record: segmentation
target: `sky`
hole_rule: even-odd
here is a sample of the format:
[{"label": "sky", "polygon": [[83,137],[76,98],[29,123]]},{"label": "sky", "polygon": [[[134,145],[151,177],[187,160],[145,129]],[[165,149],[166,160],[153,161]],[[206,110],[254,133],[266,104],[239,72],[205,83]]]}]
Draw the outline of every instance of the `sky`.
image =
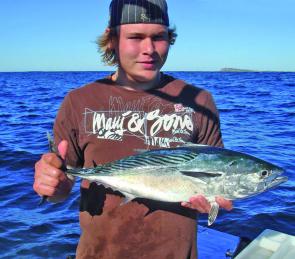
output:
[{"label": "sky", "polygon": [[[175,45],[171,47],[168,59],[162,70],[166,71],[218,71],[222,68],[228,67],[263,71],[295,71],[295,0],[167,0],[171,25],[176,27],[178,35]],[[95,41],[98,36],[103,33],[107,25],[109,0],[0,0],[0,71],[97,71],[114,70],[113,67],[106,66],[101,62]]]}]

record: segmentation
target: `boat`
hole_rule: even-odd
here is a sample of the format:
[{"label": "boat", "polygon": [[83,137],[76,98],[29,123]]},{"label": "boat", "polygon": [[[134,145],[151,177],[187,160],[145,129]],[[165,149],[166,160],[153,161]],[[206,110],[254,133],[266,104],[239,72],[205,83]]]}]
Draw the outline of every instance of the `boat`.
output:
[{"label": "boat", "polygon": [[290,235],[270,229],[266,229],[256,238],[252,241],[246,238],[240,237],[237,236],[198,225],[197,245],[198,249],[198,259],[227,259],[231,258],[240,259],[295,259],[295,236]]}]

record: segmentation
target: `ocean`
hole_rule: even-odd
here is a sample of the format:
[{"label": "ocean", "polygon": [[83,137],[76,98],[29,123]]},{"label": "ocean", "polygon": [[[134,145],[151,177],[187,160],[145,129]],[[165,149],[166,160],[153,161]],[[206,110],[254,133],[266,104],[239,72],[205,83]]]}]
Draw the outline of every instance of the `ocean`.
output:
[{"label": "ocean", "polygon": [[[17,73],[0,73],[0,118],[1,122],[0,145],[0,258],[65,258],[70,255],[74,255],[80,233],[78,216],[79,202],[79,183],[76,184],[69,199],[63,203],[38,205],[40,199],[32,188],[34,176],[34,164],[48,149],[46,131],[51,131],[56,113],[66,93],[72,89],[105,76],[108,72],[21,72]],[[251,198],[234,202],[234,210],[227,212],[221,210],[217,219],[212,228],[238,236],[253,239],[265,229],[271,229],[295,235],[295,87],[295,73],[262,72],[250,73],[210,72],[167,72],[172,75],[193,84],[209,90],[213,95],[220,113],[222,131],[224,143],[227,148],[253,155],[283,167],[286,171],[289,181],[272,190]],[[202,215],[199,220],[200,225],[207,226],[207,215]]]}]

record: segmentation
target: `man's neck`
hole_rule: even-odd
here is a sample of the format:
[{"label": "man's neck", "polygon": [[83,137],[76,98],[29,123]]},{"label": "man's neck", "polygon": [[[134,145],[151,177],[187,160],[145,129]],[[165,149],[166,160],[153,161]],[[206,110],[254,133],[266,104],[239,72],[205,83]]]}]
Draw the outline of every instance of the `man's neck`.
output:
[{"label": "man's neck", "polygon": [[154,80],[146,82],[142,82],[137,80],[131,80],[128,78],[126,78],[125,73],[119,69],[112,75],[111,80],[115,82],[122,87],[129,90],[149,90],[154,88],[158,86],[161,80],[161,74],[159,73],[157,77]]}]

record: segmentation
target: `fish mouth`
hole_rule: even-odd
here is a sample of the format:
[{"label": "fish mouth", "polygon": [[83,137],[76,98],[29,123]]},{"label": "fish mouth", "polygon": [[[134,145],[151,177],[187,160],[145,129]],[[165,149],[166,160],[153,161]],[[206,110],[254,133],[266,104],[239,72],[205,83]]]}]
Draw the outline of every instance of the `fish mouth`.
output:
[{"label": "fish mouth", "polygon": [[283,183],[287,181],[288,179],[288,177],[284,176],[279,176],[281,177],[277,177],[272,180],[268,185],[268,188],[271,188]]},{"label": "fish mouth", "polygon": [[287,181],[288,179],[288,177],[284,176],[279,176],[284,172],[282,171],[277,172],[268,177],[259,183],[256,188],[256,193],[260,193],[266,190],[270,189],[279,185]]}]

